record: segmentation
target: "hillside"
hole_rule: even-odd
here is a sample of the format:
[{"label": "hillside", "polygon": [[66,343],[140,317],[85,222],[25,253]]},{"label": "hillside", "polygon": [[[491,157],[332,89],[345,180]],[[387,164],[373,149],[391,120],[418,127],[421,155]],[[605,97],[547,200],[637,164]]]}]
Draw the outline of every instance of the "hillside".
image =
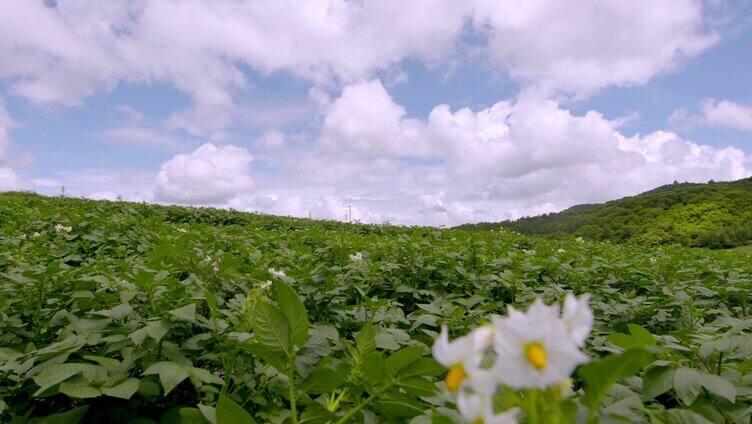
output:
[{"label": "hillside", "polygon": [[599,204],[587,204],[574,206],[561,212],[494,223],[466,224],[460,228],[485,230],[501,227],[529,235],[564,236],[578,236],[593,240],[620,242],[633,242],[650,245],[677,244],[694,247],[727,248],[752,244],[752,178],[729,182],[710,182],[705,184],[689,183],[676,183],[659,187],[641,194]]}]

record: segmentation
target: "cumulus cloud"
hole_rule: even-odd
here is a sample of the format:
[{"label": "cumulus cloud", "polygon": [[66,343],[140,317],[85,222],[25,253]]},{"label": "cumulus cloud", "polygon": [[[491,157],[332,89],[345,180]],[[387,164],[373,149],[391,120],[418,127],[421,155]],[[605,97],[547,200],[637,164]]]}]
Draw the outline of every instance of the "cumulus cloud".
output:
[{"label": "cumulus cloud", "polygon": [[16,125],[7,112],[1,98],[0,101],[0,191],[16,190],[24,187],[26,185],[11,167],[5,166],[8,162],[7,157],[7,150],[10,144],[10,132]]},{"label": "cumulus cloud", "polygon": [[692,113],[685,108],[679,108],[673,111],[669,119],[669,123],[672,127],[686,130],[690,130],[700,127],[716,127],[730,129],[752,133],[752,106],[740,104],[729,100],[716,100],[711,98],[701,101],[698,113]]},{"label": "cumulus cloud", "polygon": [[657,2],[650,0],[620,2],[535,0],[520,3],[512,0],[478,0],[474,12],[474,25],[489,37],[487,53],[494,62],[519,78],[577,94],[586,94],[610,85],[626,86],[642,84],[658,73],[674,70],[684,59],[697,55],[720,39],[717,34],[703,29],[703,6],[701,0],[681,0]]},{"label": "cumulus cloud", "polygon": [[25,188],[26,185],[21,179],[15,172],[14,170],[8,167],[0,167],[0,192],[5,191],[19,190],[20,189]]},{"label": "cumulus cloud", "polygon": [[0,100],[0,164],[2,164],[6,157],[6,151],[10,144],[10,132],[16,125],[7,112],[1,98]]},{"label": "cumulus cloud", "polygon": [[156,179],[155,195],[158,200],[182,203],[213,204],[223,203],[240,193],[250,191],[253,185],[250,173],[250,164],[253,160],[253,156],[245,149],[231,145],[216,145],[207,143],[190,153],[176,155],[162,165]]},{"label": "cumulus cloud", "polygon": [[713,99],[708,99],[702,103],[702,118],[707,125],[724,127],[752,133],[752,106],[739,104],[728,100],[717,101]]},{"label": "cumulus cloud", "polygon": [[420,156],[428,151],[428,141],[422,133],[424,127],[419,121],[406,118],[406,109],[394,102],[378,79],[346,86],[339,97],[328,108],[324,119],[321,142],[330,147],[354,151],[365,154],[385,154],[397,156],[405,155]]},{"label": "cumulus cloud", "polygon": [[255,145],[263,149],[277,149],[282,147],[286,145],[287,140],[287,136],[284,132],[277,130],[271,130],[266,132],[260,137],[254,141],[254,145]]},{"label": "cumulus cloud", "polygon": [[240,65],[244,64],[266,74],[284,70],[317,83],[357,80],[377,70],[388,69],[408,56],[437,61],[452,50],[466,18],[465,7],[448,0],[410,2],[384,1],[351,2],[340,0],[320,0],[303,3],[264,0],[255,2],[219,1],[114,1],[92,7],[86,2],[75,0],[59,0],[50,8],[41,1],[0,3],[0,57],[15,57],[0,64],[0,78],[12,78],[11,88],[15,93],[35,101],[77,104],[85,97],[99,90],[111,90],[119,81],[165,82],[192,96],[193,107],[171,115],[170,124],[196,134],[221,129],[227,125],[235,102],[231,90],[246,86],[247,82]]},{"label": "cumulus cloud", "polygon": [[[688,141],[671,132],[658,131],[644,135],[623,133],[618,120],[609,120],[597,111],[575,114],[535,90],[525,91],[513,99],[501,101],[485,109],[463,108],[455,111],[448,105],[437,105],[424,121],[406,118],[400,108],[380,85],[372,81],[345,88],[341,97],[331,102],[335,106],[341,102],[348,107],[332,107],[324,118],[323,143],[325,149],[334,149],[327,139],[336,133],[337,147],[346,154],[319,153],[329,158],[321,168],[336,169],[329,184],[346,184],[354,188],[372,185],[372,181],[389,188],[411,212],[408,222],[419,216],[422,222],[445,223],[509,218],[561,209],[575,203],[603,201],[637,193],[674,180],[684,181],[731,180],[749,176],[751,167],[750,157],[736,147],[717,148]],[[359,92],[372,100],[373,109],[384,113],[365,114],[352,97]],[[353,160],[353,151],[358,152],[364,161]],[[392,140],[413,140],[415,144],[399,143]],[[339,126],[350,130],[331,131]],[[395,162],[394,155],[403,158]],[[424,146],[416,151],[414,145]]]},{"label": "cumulus cloud", "polygon": [[[95,6],[80,0],[60,0],[47,4],[40,1],[0,2],[0,57],[14,57],[0,64],[0,78],[8,79],[13,93],[35,101],[73,105],[97,91],[109,91],[121,82],[166,83],[189,95],[193,105],[170,115],[169,124],[195,135],[224,130],[232,121],[237,101],[232,93],[249,86],[243,67],[249,67],[265,75],[283,70],[315,84],[350,83],[369,78],[379,71],[400,81],[407,76],[398,67],[407,58],[434,64],[454,63],[458,51],[482,51],[497,66],[526,81],[584,94],[612,84],[623,85],[641,84],[656,74],[674,69],[685,58],[696,55],[718,40],[716,34],[705,30],[700,0],[617,2],[593,2],[540,0],[524,2],[481,0],[458,2],[450,0],[376,1],[314,0],[303,3],[286,1],[180,0],[109,1]],[[467,40],[472,28],[483,35],[471,43]],[[314,100],[326,101],[315,91]]]}]

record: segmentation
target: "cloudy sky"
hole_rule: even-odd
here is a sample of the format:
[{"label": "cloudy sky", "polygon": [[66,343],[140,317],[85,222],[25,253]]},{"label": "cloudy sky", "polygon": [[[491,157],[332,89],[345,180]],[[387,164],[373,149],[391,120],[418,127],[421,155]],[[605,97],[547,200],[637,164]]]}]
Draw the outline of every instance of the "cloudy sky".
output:
[{"label": "cloudy sky", "polygon": [[516,218],[634,194],[673,181],[734,180],[752,175],[752,5],[746,0],[529,0],[311,0],[307,1],[171,0],[46,0],[0,0],[0,190],[22,189],[55,195],[63,184],[70,195],[224,207],[286,215],[344,219],[351,203],[353,218],[367,222],[444,225]]}]

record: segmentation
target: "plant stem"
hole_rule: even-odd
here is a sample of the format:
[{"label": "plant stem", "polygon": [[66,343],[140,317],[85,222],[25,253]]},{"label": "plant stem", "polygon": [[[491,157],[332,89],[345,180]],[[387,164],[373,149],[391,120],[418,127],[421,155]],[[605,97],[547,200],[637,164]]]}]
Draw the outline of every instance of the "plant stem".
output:
[{"label": "plant stem", "polygon": [[724,355],[722,351],[719,355],[718,361],[717,364],[717,369],[716,374],[721,376],[723,357]]},{"label": "plant stem", "polygon": [[390,387],[392,385],[388,385],[381,389],[376,391],[367,398],[362,401],[348,412],[348,413],[336,422],[335,424],[344,424],[356,414],[364,407],[368,405],[371,401]]},{"label": "plant stem", "polygon": [[297,402],[295,390],[294,386],[295,372],[295,355],[291,353],[290,358],[290,371],[288,377],[288,386],[289,394],[291,409],[292,420],[292,424],[298,424],[297,409]]}]

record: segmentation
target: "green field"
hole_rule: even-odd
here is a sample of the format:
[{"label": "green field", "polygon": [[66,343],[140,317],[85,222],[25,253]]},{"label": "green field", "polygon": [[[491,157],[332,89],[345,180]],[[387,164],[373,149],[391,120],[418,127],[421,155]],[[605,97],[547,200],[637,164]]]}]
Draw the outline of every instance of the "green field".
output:
[{"label": "green field", "polygon": [[[560,302],[567,292],[591,294],[596,324],[584,350],[594,361],[574,374],[574,394],[563,402],[565,420],[581,422],[749,423],[752,410],[752,262],[747,252],[630,245],[535,238],[502,231],[487,232],[347,224],[274,217],[221,210],[53,198],[11,192],[0,197],[0,421],[18,423],[114,422],[119,423],[403,423],[443,423],[458,420],[454,400],[444,389],[444,369],[431,359],[431,348],[443,323],[455,338],[496,315],[504,315],[508,304],[523,309],[539,297],[547,303]],[[269,268],[285,273],[274,277]],[[361,251],[363,259],[349,258]]]}]

